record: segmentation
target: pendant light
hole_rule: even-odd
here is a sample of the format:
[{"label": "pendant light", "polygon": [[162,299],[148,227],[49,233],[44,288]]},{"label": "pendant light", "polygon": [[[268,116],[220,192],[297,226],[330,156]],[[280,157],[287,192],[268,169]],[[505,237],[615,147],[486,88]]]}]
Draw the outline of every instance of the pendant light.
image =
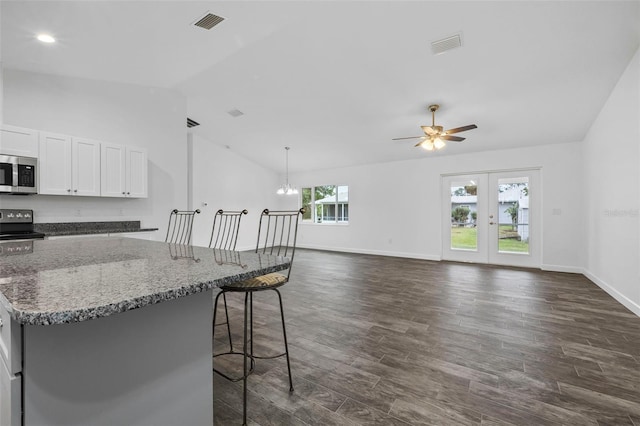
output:
[{"label": "pendant light", "polygon": [[298,194],[298,190],[296,187],[289,185],[289,174],[288,157],[288,153],[291,147],[285,147],[286,153],[286,180],[284,184],[280,186],[280,187],[277,191],[277,195],[293,195]]}]

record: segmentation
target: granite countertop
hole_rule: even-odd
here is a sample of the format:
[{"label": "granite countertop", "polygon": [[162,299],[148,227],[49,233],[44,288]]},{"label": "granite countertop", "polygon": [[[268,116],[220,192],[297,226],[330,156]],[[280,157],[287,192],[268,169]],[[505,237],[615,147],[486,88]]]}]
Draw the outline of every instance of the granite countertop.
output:
[{"label": "granite countertop", "polygon": [[286,269],[290,266],[288,258],[252,253],[223,251],[206,248],[127,238],[112,237],[75,240],[35,240],[32,251],[25,250],[22,254],[3,256],[0,263],[0,302],[18,323],[30,325],[45,325],[77,322],[103,317],[204,291],[220,285]]},{"label": "granite countertop", "polygon": [[52,236],[60,236],[81,235],[115,233],[142,232],[155,231],[159,228],[140,228],[140,221],[110,221],[106,222],[73,222],[51,223],[34,223],[34,231],[44,233],[47,237]]}]

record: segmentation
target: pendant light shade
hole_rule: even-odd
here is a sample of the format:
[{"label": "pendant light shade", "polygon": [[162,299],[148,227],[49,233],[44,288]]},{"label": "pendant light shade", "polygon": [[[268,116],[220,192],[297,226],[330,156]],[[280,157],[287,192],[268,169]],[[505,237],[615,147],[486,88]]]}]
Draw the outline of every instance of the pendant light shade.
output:
[{"label": "pendant light shade", "polygon": [[285,183],[279,187],[276,193],[279,195],[295,195],[299,193],[297,187],[290,185],[289,180],[288,154],[290,147],[285,147],[286,153],[286,179]]}]

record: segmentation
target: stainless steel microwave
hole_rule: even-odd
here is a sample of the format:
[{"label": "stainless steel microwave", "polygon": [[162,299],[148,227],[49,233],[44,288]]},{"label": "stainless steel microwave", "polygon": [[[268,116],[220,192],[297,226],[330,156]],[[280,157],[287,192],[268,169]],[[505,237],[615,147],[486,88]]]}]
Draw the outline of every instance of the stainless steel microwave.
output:
[{"label": "stainless steel microwave", "polygon": [[37,184],[37,158],[16,156],[0,155],[0,193],[21,194],[36,194],[38,189]]}]

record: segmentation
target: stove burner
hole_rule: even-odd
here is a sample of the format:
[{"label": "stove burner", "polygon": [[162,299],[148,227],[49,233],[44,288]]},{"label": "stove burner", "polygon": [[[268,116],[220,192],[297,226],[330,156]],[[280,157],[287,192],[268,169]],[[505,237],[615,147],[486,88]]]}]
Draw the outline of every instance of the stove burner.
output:
[{"label": "stove burner", "polygon": [[33,228],[33,210],[15,209],[0,209],[0,241],[15,240],[24,240],[43,239],[45,235],[39,232],[35,232]]}]

